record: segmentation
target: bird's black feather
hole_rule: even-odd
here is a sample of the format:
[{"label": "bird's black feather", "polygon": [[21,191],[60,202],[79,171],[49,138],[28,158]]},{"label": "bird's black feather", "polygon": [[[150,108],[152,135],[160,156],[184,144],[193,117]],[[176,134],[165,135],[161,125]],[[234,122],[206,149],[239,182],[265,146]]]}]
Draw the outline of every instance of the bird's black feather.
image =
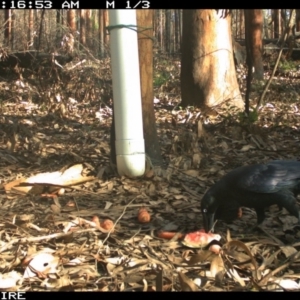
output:
[{"label": "bird's black feather", "polygon": [[299,212],[296,197],[300,192],[300,162],[296,161],[272,161],[267,164],[261,164],[245,166],[236,169],[228,173],[207,191],[201,202],[201,210],[203,214],[204,226],[206,231],[210,230],[213,224],[214,218],[224,219],[223,216],[230,207],[235,208],[231,211],[235,211],[237,206],[242,206],[254,208],[257,214],[257,220],[258,224],[262,223],[265,217],[264,209],[276,203],[279,207],[284,207],[293,215],[299,219]]}]

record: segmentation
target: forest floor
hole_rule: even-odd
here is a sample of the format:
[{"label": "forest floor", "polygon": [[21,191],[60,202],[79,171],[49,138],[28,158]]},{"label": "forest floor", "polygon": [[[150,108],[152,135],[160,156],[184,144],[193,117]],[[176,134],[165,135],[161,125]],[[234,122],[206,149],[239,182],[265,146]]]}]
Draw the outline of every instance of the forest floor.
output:
[{"label": "forest floor", "polygon": [[[223,249],[217,255],[206,248],[190,248],[183,244],[178,233],[170,240],[162,238],[161,232],[190,233],[203,228],[199,201],[210,186],[229,171],[243,165],[285,159],[300,160],[300,75],[298,71],[276,74],[258,115],[253,114],[253,122],[248,122],[243,115],[226,106],[203,112],[193,107],[182,109],[178,106],[180,100],[179,61],[175,59],[160,58],[155,61],[155,108],[157,127],[165,168],[160,170],[149,169],[143,178],[131,179],[117,176],[109,158],[110,148],[109,144],[111,117],[111,82],[109,61],[103,61],[100,66],[86,64],[54,79],[47,73],[16,79],[0,78],[0,159],[1,201],[0,222],[0,290],[36,291],[175,291],[300,290],[300,232],[296,225],[297,219],[275,207],[270,208],[261,231],[248,232],[247,228],[256,224],[256,215],[252,209],[243,208],[243,216],[231,224],[218,222],[215,230],[221,237],[219,244]],[[251,103],[254,108],[263,88],[264,82],[254,82]],[[71,184],[63,181],[60,177],[74,165],[76,175]],[[242,94],[244,92],[245,80],[242,70],[239,74]],[[139,223],[140,208],[150,220]],[[61,185],[48,179],[54,173],[61,181]],[[115,226],[105,228],[105,219],[111,220]],[[76,176],[86,178],[76,182]],[[18,189],[23,181],[23,189]]]}]

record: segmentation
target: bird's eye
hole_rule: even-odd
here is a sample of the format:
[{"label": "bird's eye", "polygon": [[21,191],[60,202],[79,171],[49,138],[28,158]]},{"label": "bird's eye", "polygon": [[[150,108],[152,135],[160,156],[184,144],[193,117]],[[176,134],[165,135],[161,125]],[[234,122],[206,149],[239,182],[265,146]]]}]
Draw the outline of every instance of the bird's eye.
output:
[{"label": "bird's eye", "polygon": [[207,209],[203,209],[203,213],[207,213]]}]

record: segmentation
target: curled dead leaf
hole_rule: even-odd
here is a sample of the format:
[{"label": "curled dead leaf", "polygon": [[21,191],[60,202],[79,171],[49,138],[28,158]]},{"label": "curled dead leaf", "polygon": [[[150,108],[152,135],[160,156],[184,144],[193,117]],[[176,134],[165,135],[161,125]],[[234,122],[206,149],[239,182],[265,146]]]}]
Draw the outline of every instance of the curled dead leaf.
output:
[{"label": "curled dead leaf", "polygon": [[100,227],[100,221],[98,217],[99,216],[95,216],[91,219],[93,220],[91,221],[95,223],[97,227]]},{"label": "curled dead leaf", "polygon": [[222,259],[221,256],[218,255],[213,258],[213,259],[210,266],[210,272],[212,277],[214,277],[221,272],[223,273],[224,271],[224,264]]},{"label": "curled dead leaf", "polygon": [[179,281],[182,291],[197,291],[199,290],[196,284],[189,278],[184,273],[180,272],[178,272],[178,277]]}]

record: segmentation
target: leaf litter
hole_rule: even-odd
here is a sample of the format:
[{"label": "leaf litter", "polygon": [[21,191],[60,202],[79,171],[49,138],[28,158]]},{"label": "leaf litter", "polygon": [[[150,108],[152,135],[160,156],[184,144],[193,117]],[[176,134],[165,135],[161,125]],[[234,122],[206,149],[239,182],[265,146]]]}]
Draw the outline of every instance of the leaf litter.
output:
[{"label": "leaf litter", "polygon": [[[159,172],[148,171],[147,176],[135,180],[117,176],[109,160],[109,136],[111,120],[111,88],[109,62],[104,61],[99,75],[91,66],[82,69],[80,78],[73,75],[73,80],[56,83],[55,92],[44,93],[24,80],[24,90],[17,92],[20,80],[0,83],[4,86],[2,93],[3,100],[1,109],[0,178],[1,182],[0,253],[0,290],[42,291],[46,290],[87,291],[224,291],[299,290],[300,266],[300,232],[295,219],[275,206],[269,209],[262,230],[248,232],[248,228],[256,223],[255,211],[244,207],[242,217],[230,224],[218,222],[215,229],[221,240],[208,245],[189,248],[181,243],[186,233],[197,232],[202,228],[202,217],[200,213],[200,200],[207,189],[220,178],[234,168],[247,164],[260,163],[275,159],[299,159],[299,79],[277,75],[256,122],[247,122],[239,113],[225,105],[202,111],[193,107],[182,110],[179,106],[179,62],[173,58],[168,69],[173,77],[156,88],[154,105],[161,148],[167,166]],[[262,88],[258,82],[252,94],[254,107]],[[70,180],[62,178],[66,171],[74,169],[78,172]],[[157,61],[155,72],[166,71],[165,65]],[[90,80],[83,85],[83,73]],[[211,250],[217,246],[218,252]]]}]

